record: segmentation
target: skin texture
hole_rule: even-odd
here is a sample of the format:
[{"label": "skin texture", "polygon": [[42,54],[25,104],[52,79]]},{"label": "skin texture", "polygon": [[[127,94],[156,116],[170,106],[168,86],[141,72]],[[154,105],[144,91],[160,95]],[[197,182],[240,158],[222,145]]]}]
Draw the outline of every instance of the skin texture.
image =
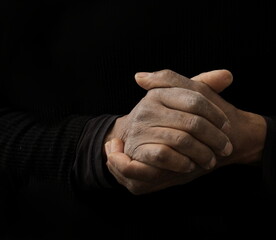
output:
[{"label": "skin texture", "polygon": [[[114,135],[122,139],[125,144],[124,152],[134,159],[144,160],[154,166],[162,168],[162,165],[166,169],[182,173],[189,172],[195,167],[195,163],[206,169],[213,168],[216,163],[215,154],[222,156],[226,156],[230,154],[232,150],[231,144],[226,134],[230,128],[229,121],[224,112],[199,92],[185,88],[150,86],[143,86],[143,81],[139,81],[140,77],[135,76],[139,85],[149,91],[146,95],[133,109],[129,114],[117,120],[113,130],[110,135]],[[159,74],[173,74],[173,72],[168,71],[164,71]],[[183,77],[182,81],[191,82],[190,79]]]},{"label": "skin texture", "polygon": [[143,194],[163,189],[175,185],[184,184],[209,172],[216,168],[230,164],[237,163],[247,164],[260,160],[265,138],[266,126],[264,119],[259,115],[239,110],[222,99],[216,92],[220,92],[230,85],[233,79],[232,74],[226,70],[218,70],[200,74],[191,80],[170,70],[163,70],[152,73],[139,73],[134,76],[139,86],[148,91],[144,99],[140,101],[130,114],[117,120],[113,128],[106,139],[105,150],[107,154],[107,167],[117,180],[121,184],[134,194]]}]

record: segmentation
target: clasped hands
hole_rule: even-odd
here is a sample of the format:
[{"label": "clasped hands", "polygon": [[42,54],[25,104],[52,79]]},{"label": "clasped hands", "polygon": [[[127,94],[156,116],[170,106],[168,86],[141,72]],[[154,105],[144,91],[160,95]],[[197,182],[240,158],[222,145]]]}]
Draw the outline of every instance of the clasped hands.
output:
[{"label": "clasped hands", "polygon": [[[250,129],[250,121],[264,126],[264,120],[260,116],[241,111],[221,98],[218,94],[232,83],[232,74],[226,70],[217,70],[203,73],[190,79],[170,70],[163,70],[158,72],[148,73],[136,73],[135,78],[139,86],[147,90],[145,97],[137,104],[129,114],[117,119],[113,127],[107,135],[105,142],[105,152],[107,156],[107,167],[120,184],[124,186],[132,193],[138,195],[153,192],[173,186],[187,183],[219,167],[236,162],[256,161],[263,146],[261,142],[251,142],[257,149],[252,151],[247,151],[247,139]],[[257,131],[264,138],[263,130]],[[248,129],[243,126],[248,121]],[[243,138],[242,132],[246,135]]]}]

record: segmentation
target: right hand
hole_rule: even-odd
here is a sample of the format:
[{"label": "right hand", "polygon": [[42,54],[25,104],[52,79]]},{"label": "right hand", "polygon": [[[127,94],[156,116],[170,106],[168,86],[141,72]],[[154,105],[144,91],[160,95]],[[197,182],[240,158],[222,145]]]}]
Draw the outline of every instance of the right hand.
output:
[{"label": "right hand", "polygon": [[106,142],[113,138],[120,138],[125,144],[124,151],[131,159],[135,159],[155,167],[179,173],[185,173],[193,171],[197,164],[205,169],[212,169],[216,163],[216,155],[221,156],[227,156],[231,154],[232,146],[227,136],[227,131],[229,131],[229,121],[224,112],[204,96],[196,91],[182,88],[155,88],[148,91],[146,95],[135,107],[128,115],[118,118],[112,130],[106,138]]},{"label": "right hand", "polygon": [[192,172],[188,173],[180,173],[163,169],[149,165],[139,161],[131,159],[129,156],[124,153],[124,143],[120,140],[122,139],[114,138],[105,144],[105,150],[108,158],[107,165],[110,172],[120,184],[128,189],[132,194],[137,195],[145,194],[158,191],[173,186],[185,184],[193,180],[210,172],[212,170],[206,170],[197,166]]},{"label": "right hand", "polygon": [[[243,164],[255,163],[261,160],[263,150],[265,141],[266,131],[266,123],[263,117],[257,114],[243,111],[236,108],[232,105],[221,98],[215,91],[219,92],[232,83],[232,74],[227,71],[212,71],[197,76],[191,81],[184,77],[178,74],[169,72],[165,70],[157,73],[147,78],[136,79],[138,84],[145,89],[148,90],[155,88],[172,88],[177,87],[191,89],[200,92],[222,109],[229,118],[231,124],[231,128],[228,134],[229,138],[235,149],[230,156],[221,158],[217,156],[219,160],[216,168],[234,163]],[[164,161],[159,163],[164,168],[154,167],[151,161],[137,158],[132,160],[128,155],[124,153],[124,142],[120,139],[115,138],[111,142],[107,142],[105,147],[108,154],[108,158],[107,165],[109,170],[117,180],[121,184],[134,194],[143,194],[167,188],[167,187],[185,184],[209,172],[211,172],[197,166],[193,172],[189,173],[182,173],[166,170],[166,163],[172,159],[163,160],[162,157],[155,159]],[[229,150],[234,150],[231,146]],[[195,83],[196,80],[200,83]],[[214,91],[210,90],[212,87]]]}]

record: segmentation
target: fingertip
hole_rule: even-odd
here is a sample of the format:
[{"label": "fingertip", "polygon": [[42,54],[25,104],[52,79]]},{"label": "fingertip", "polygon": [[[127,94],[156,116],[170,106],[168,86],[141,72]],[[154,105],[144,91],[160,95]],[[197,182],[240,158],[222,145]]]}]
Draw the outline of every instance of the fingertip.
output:
[{"label": "fingertip", "polygon": [[136,73],[134,77],[136,81],[139,86],[146,90],[150,90],[152,88],[151,83],[151,81],[149,81],[150,77],[152,73],[148,72],[140,72]]},{"label": "fingertip", "polygon": [[147,78],[152,74],[149,72],[137,72],[135,75],[135,79],[142,79]]},{"label": "fingertip", "polygon": [[224,76],[224,80],[228,82],[228,87],[233,81],[233,74],[231,73],[232,72],[226,69],[221,69],[220,71],[222,72]]},{"label": "fingertip", "polygon": [[225,69],[220,69],[218,70],[214,70],[200,74],[192,78],[192,80],[202,82],[206,84],[216,92],[219,93],[223,91],[225,89],[231,84],[233,80],[233,76],[231,72],[229,70]]},{"label": "fingertip", "polygon": [[225,133],[230,133],[231,131],[231,125],[229,121],[229,120],[225,122],[224,121],[223,127],[222,125],[221,130]]},{"label": "fingertip", "polygon": [[196,167],[196,164],[195,163],[191,161],[186,172],[186,173],[190,173],[194,171]]},{"label": "fingertip", "polygon": [[233,151],[233,146],[230,141],[228,141],[225,146],[222,153],[222,156],[230,156]]},{"label": "fingertip", "polygon": [[216,165],[217,161],[215,156],[213,156],[211,160],[207,169],[210,170],[208,169],[213,169]]}]

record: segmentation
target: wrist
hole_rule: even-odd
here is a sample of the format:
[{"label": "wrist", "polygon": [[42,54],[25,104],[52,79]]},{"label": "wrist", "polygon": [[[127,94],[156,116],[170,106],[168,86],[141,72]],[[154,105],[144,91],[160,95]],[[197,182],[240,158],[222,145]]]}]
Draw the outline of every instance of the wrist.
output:
[{"label": "wrist", "polygon": [[106,157],[105,149],[104,147],[105,143],[113,139],[113,138],[117,138],[122,139],[123,137],[125,122],[125,120],[127,116],[124,116],[117,118],[114,122],[110,127],[105,136],[103,143],[103,152]]},{"label": "wrist", "polygon": [[236,149],[232,159],[234,163],[245,164],[255,164],[261,161],[265,142],[267,125],[265,119],[260,115],[249,112],[238,110],[239,119],[238,128],[239,133],[238,140],[236,144]]}]

